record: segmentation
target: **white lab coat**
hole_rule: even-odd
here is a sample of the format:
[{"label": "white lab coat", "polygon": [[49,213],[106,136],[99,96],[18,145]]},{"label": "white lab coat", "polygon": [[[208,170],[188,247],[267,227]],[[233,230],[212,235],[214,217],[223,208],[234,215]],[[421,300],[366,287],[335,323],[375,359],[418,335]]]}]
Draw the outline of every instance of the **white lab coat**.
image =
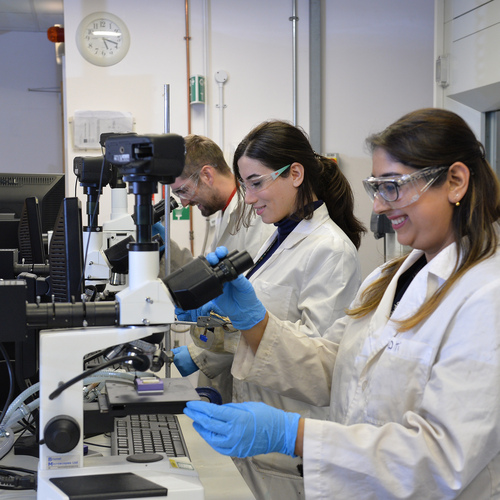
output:
[{"label": "white lab coat", "polygon": [[[358,291],[361,280],[359,261],[356,248],[346,235],[330,218],[326,206],[322,205],[316,209],[311,219],[301,221],[270,257],[250,278],[258,297],[269,311],[280,318],[300,325],[302,330],[312,337],[317,337],[338,318],[342,317]],[[258,498],[287,499],[303,496],[303,481],[297,468],[301,460],[274,453],[246,459],[235,459],[236,464]],[[297,412],[306,417],[328,419],[328,402],[318,406],[305,403],[292,397],[286,397],[252,382],[233,380],[233,401],[263,401],[275,407]],[[217,365],[217,358],[221,357],[205,351],[193,359],[207,375],[215,375],[223,364]],[[294,361],[288,369],[291,385],[295,383],[300,365]],[[276,238],[277,232],[270,237],[257,256],[256,261]],[[268,367],[266,371],[270,377],[282,377],[280,372]],[[271,491],[280,493],[270,496]]]},{"label": "white lab coat", "polygon": [[[225,246],[230,253],[235,250],[247,251],[253,259],[263,244],[274,231],[274,226],[263,223],[260,217],[254,216],[251,225],[247,228],[243,226],[236,233],[238,198],[236,194],[230,202],[225,211],[219,211],[208,219],[208,244],[206,253],[213,252],[218,246]],[[220,373],[213,377],[207,377],[203,372],[199,372],[198,387],[214,387],[221,395],[225,403],[232,400],[232,377],[229,372],[232,360],[232,354],[220,354],[221,358],[226,356],[225,368]],[[192,356],[203,350],[192,343],[189,348]]]},{"label": "white lab coat", "polygon": [[[307,499],[442,499],[480,500],[500,498],[500,253],[473,267],[453,287],[433,314],[410,331],[398,333],[392,321],[388,320],[398,277],[423,254],[414,250],[387,289],[377,310],[361,319],[344,318],[336,322],[322,337],[311,339],[272,315],[261,343],[255,356],[242,338],[235,356],[232,373],[235,378],[265,385],[271,389],[317,405],[330,404],[330,421],[306,419],[304,441],[304,478]],[[408,318],[450,276],[455,262],[456,245],[452,244],[430,261],[413,280],[393,314],[392,319]],[[377,270],[369,276],[360,291],[380,274]]]}]

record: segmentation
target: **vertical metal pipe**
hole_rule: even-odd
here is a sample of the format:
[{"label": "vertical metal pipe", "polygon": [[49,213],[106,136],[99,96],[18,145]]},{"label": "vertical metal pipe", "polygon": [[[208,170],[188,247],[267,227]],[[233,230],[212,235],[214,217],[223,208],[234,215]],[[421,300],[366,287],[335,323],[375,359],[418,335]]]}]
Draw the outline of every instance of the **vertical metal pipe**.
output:
[{"label": "vertical metal pipe", "polygon": [[[168,184],[164,186],[165,213],[164,217],[165,235],[165,273],[167,277],[170,273],[170,208],[169,210],[170,202],[170,188]],[[165,83],[164,88],[164,133],[170,133],[170,85]]]},{"label": "vertical metal pipe", "polygon": [[209,119],[208,121],[209,116],[208,112],[209,108],[209,87],[211,84],[207,77],[209,73],[208,68],[208,61],[209,39],[209,11],[207,3],[208,0],[204,0],[203,3],[203,49],[203,66],[205,81],[205,94],[204,117],[204,135],[208,137],[209,135]]},{"label": "vertical metal pipe", "polygon": [[[190,47],[189,43],[190,39],[189,32],[189,4],[188,0],[185,0],[185,26],[186,34],[185,38],[186,42],[186,59],[187,81],[187,106],[188,122],[187,131],[188,135],[191,134],[191,117],[190,94]],[[189,205],[189,231],[190,249],[192,254],[194,255],[194,237],[193,214],[192,207],[193,206]]]},{"label": "vertical metal pipe", "polygon": [[[165,214],[164,216],[165,238],[164,245],[165,243],[165,276],[169,276],[171,267],[170,262],[170,187],[167,183],[164,187]],[[170,84],[164,84],[164,133],[170,133]],[[164,336],[165,349],[170,350],[172,347],[171,329],[169,324]],[[165,376],[170,379],[171,376],[171,367],[168,362],[165,367]]]},{"label": "vertical metal pipe", "polygon": [[292,15],[289,19],[292,23],[292,69],[293,77],[292,75],[293,89],[293,124],[297,126],[297,24],[298,18],[296,14],[297,8],[297,0],[292,0]]},{"label": "vertical metal pipe", "polygon": [[309,60],[309,107],[310,119],[309,135],[312,147],[317,153],[322,154],[322,111],[323,107],[322,102],[322,43],[321,8],[322,0],[309,0],[310,13],[309,20],[310,27]]},{"label": "vertical metal pipe", "polygon": [[189,21],[189,4],[188,0],[185,0],[185,25],[186,55],[186,59],[187,81],[187,96],[188,126],[188,134],[192,133],[191,132],[191,119],[190,96],[190,50]]}]

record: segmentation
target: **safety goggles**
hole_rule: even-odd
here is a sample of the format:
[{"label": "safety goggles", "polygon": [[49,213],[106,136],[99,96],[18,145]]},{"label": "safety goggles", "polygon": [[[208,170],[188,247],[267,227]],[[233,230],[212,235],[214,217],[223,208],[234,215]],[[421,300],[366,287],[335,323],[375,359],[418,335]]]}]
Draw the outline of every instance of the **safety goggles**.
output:
[{"label": "safety goggles", "polygon": [[[196,190],[198,186],[199,178],[199,172],[194,172],[178,189],[172,189],[172,193],[182,199],[191,199],[195,194]],[[187,186],[188,182],[195,177],[196,179],[193,186]]]},{"label": "safety goggles", "polygon": [[362,181],[367,193],[372,201],[378,196],[387,203],[391,208],[403,208],[417,201],[422,194],[434,183],[443,172],[449,168],[448,166],[438,166],[434,167],[428,167],[413,173],[395,177],[370,177]]},{"label": "safety goggles", "polygon": [[292,165],[289,164],[269,174],[255,177],[247,181],[247,183],[241,181],[240,184],[242,188],[245,193],[250,193],[254,194],[265,189],[284,172]]}]

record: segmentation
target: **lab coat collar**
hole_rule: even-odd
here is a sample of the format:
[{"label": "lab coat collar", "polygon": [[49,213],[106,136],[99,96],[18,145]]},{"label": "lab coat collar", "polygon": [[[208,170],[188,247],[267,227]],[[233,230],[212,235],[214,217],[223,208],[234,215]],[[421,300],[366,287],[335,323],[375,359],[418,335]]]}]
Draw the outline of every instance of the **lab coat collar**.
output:
[{"label": "lab coat collar", "polygon": [[[269,257],[268,264],[275,260],[280,253],[287,249],[291,248],[299,243],[320,226],[330,217],[325,203],[315,210],[312,218],[302,220],[286,238],[275,252]],[[278,230],[275,230],[263,245],[253,261],[257,262],[262,255],[275,240],[278,235]],[[266,266],[264,265],[259,269],[257,270],[253,276],[254,277]]]},{"label": "lab coat collar", "polygon": [[[457,252],[457,246],[455,242],[446,247],[428,263],[424,267],[416,276],[408,288],[403,298],[392,315],[392,320],[401,319],[409,317],[415,313],[418,309],[451,275],[456,264]],[[385,292],[379,305],[374,314],[370,323],[370,328],[373,333],[388,322],[391,312],[395,293],[398,281],[401,275],[413,265],[424,253],[422,250],[413,250],[408,256],[405,261],[391,281]]]}]

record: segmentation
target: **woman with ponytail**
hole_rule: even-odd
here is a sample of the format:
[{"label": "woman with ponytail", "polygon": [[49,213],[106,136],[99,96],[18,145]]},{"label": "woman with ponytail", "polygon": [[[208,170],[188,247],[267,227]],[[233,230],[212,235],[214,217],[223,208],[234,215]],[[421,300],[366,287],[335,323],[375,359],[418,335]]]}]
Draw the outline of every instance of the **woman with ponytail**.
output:
[{"label": "woman with ponytail", "polygon": [[[267,121],[253,129],[238,146],[234,156],[233,169],[239,184],[240,204],[240,225],[248,224],[252,212],[261,217],[264,223],[276,225],[275,231],[257,254],[254,267],[246,274],[265,307],[283,321],[298,326],[311,337],[318,337],[337,319],[342,317],[356,294],[362,281],[357,250],[365,227],[353,215],[353,195],[350,185],[334,160],[315,154],[303,130],[282,121]],[[233,459],[257,499],[281,499],[304,498],[304,485],[299,466],[300,459],[274,453],[245,459]],[[328,419],[328,408],[311,405],[266,389],[257,384],[233,380],[233,402],[260,401],[278,408],[299,413],[305,417]],[[193,369],[199,369],[210,378],[219,375],[228,357],[192,346],[188,350]],[[270,366],[267,375],[270,379],[287,379],[293,388],[300,367],[291,364],[285,370],[275,371]],[[196,314],[178,312],[179,319],[195,319]]]}]

